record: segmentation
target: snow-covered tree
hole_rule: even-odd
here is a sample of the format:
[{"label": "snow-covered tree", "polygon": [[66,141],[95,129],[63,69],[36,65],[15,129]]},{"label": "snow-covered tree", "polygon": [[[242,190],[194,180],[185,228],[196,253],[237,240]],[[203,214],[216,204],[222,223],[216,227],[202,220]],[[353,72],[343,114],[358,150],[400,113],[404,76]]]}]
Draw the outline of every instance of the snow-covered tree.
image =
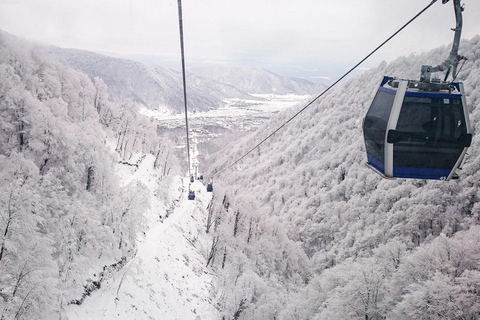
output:
[{"label": "snow-covered tree", "polygon": [[[145,227],[143,216],[147,209],[152,195],[142,183],[133,181],[123,186],[114,172],[119,161],[131,161],[135,165],[153,152],[160,139],[151,120],[139,114],[134,103],[117,104],[108,100],[107,88],[101,80],[90,78],[47,57],[44,48],[29,44],[0,31],[0,319],[47,319],[62,318],[63,308],[70,303],[81,303],[92,283],[101,281],[102,270],[111,265],[124,265],[136,252],[136,237]],[[173,155],[164,160],[163,180],[168,182],[172,175],[178,172]],[[164,139],[163,149],[166,154],[172,152],[173,146]],[[121,140],[117,155],[114,150],[116,135]]]},{"label": "snow-covered tree", "polygon": [[[382,179],[365,166],[365,154],[362,130],[362,120],[384,75],[416,79],[423,64],[441,63],[448,54],[449,47],[445,46],[428,52],[399,58],[390,63],[382,62],[378,67],[343,82],[331,90],[235,166],[223,172],[231,163],[285,122],[304,105],[279,114],[266,125],[229,142],[224,140],[222,149],[218,144],[211,147],[211,156],[206,158],[207,174],[222,173],[216,176],[216,192],[222,194],[228,187],[231,203],[240,208],[254,198],[261,216],[260,225],[271,223],[274,217],[279,230],[288,236],[288,240],[262,235],[255,243],[239,244],[243,237],[224,238],[225,243],[236,243],[243,250],[228,250],[230,262],[234,254],[246,255],[244,273],[254,272],[264,280],[270,290],[287,294],[287,304],[279,317],[283,319],[360,318],[365,319],[432,318],[438,306],[424,307],[432,295],[438,295],[438,304],[448,305],[448,299],[457,306],[449,313],[440,311],[436,316],[456,319],[477,317],[478,304],[471,298],[478,292],[474,283],[478,269],[477,245],[459,246],[460,238],[480,223],[479,189],[480,155],[479,142],[474,138],[458,181],[392,180]],[[480,36],[461,42],[461,50],[468,58],[456,79],[465,83],[466,95],[473,131],[478,132],[480,120],[479,97],[479,80]],[[278,243],[289,241],[299,246],[307,258],[298,260],[297,274],[306,276],[304,281],[288,281],[287,273],[276,273],[281,269],[276,263]],[[294,289],[283,291],[269,281],[274,273],[278,277],[277,282]],[[249,219],[239,219],[239,231],[248,233]],[[249,254],[252,246],[260,242],[267,250]],[[228,221],[233,229],[236,209],[232,208]],[[308,292],[319,299],[304,299]],[[410,313],[422,307],[422,315]],[[263,302],[256,300],[255,308],[260,308]],[[437,291],[442,287],[448,287],[447,291]],[[231,313],[236,302],[227,309]],[[254,308],[250,303],[245,310]]]}]

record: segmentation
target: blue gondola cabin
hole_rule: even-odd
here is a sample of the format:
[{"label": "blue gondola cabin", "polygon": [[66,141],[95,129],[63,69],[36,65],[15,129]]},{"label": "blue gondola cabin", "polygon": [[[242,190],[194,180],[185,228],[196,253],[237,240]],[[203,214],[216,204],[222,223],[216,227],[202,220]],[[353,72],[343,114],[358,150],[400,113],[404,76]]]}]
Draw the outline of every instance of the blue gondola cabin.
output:
[{"label": "blue gondola cabin", "polygon": [[461,165],[472,138],[464,92],[462,83],[451,83],[447,90],[442,89],[426,91],[415,88],[417,82],[384,77],[380,86],[363,122],[363,130],[367,155],[367,165],[385,178],[404,178],[449,180],[458,177],[455,172]]},{"label": "blue gondola cabin", "polygon": [[207,186],[207,192],[213,192],[213,184],[212,183],[208,183]]}]

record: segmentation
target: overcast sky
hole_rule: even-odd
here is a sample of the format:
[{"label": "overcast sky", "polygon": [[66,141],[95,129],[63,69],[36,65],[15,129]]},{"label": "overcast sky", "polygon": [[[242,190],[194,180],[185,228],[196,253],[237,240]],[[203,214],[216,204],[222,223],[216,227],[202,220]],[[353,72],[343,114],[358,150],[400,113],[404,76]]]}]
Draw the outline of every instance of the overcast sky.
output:
[{"label": "overcast sky", "polygon": [[[182,0],[187,66],[211,62],[232,63],[265,68],[290,76],[323,77],[335,77],[340,72],[346,71],[423,8],[429,4],[429,0]],[[0,0],[0,29],[25,38],[64,47],[122,54],[142,54],[159,56],[177,65],[180,59],[177,0]],[[439,0],[429,10],[361,67],[373,67],[383,60],[390,61],[396,57],[435,48],[441,45],[449,45],[453,39],[453,32],[449,30],[455,26],[452,0],[445,5]],[[463,38],[470,38],[480,32],[480,0],[463,0],[465,5]]]}]

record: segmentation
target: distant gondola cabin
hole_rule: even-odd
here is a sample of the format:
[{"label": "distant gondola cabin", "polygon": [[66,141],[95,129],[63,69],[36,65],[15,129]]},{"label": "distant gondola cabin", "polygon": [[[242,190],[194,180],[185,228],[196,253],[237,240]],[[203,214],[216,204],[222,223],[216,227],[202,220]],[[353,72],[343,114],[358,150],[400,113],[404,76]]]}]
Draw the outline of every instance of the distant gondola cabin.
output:
[{"label": "distant gondola cabin", "polygon": [[213,192],[213,184],[212,183],[208,183],[207,186],[207,192]]}]

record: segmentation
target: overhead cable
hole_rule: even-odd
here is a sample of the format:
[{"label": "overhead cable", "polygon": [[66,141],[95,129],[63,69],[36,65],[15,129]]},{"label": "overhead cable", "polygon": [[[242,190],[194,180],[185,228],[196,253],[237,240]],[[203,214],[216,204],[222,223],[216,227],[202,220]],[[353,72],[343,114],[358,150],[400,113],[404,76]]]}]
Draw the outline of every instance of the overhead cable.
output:
[{"label": "overhead cable", "polygon": [[185,64],[184,51],[183,29],[182,8],[181,0],[178,0],[178,5],[179,27],[180,36],[181,54],[182,69],[183,79],[183,86],[184,100],[185,112],[186,134],[186,144],[187,152],[188,172],[188,176],[191,177],[190,153],[189,136],[188,118],[187,103],[186,80]]}]

